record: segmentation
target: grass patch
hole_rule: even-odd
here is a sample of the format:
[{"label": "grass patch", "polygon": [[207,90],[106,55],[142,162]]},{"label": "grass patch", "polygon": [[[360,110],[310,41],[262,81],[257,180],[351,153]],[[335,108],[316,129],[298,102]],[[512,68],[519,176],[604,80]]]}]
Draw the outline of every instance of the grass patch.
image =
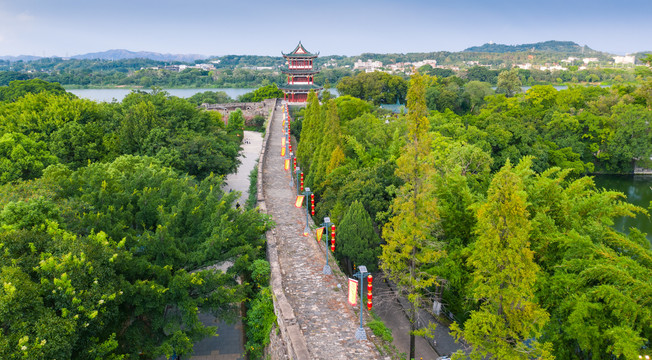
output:
[{"label": "grass patch", "polygon": [[248,198],[246,199],[245,206],[246,209],[254,209],[257,204],[257,190],[258,168],[258,159],[255,165],[249,175],[249,181],[250,181],[248,193]]}]

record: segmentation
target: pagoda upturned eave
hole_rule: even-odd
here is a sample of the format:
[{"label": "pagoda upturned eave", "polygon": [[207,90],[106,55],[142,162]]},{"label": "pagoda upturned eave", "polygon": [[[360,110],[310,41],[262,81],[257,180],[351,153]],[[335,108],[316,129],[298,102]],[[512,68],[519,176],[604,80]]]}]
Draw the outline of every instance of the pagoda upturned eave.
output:
[{"label": "pagoda upturned eave", "polygon": [[296,69],[282,68],[281,71],[283,74],[298,75],[312,75],[316,74],[320,72],[320,70],[314,69]]},{"label": "pagoda upturned eave", "polygon": [[283,57],[287,59],[288,58],[300,58],[302,59],[313,58],[313,59],[318,57],[318,54],[288,54],[282,53]]},{"label": "pagoda upturned eave", "polygon": [[307,92],[311,90],[313,90],[318,91],[323,89],[323,87],[313,84],[295,84],[297,83],[293,84],[279,85],[278,88],[283,91],[288,91]]}]

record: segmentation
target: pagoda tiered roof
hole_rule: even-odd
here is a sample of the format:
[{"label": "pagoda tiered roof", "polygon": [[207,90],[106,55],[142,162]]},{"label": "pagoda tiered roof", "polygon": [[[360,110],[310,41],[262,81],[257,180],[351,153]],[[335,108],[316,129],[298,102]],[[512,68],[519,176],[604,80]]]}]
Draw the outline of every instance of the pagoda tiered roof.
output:
[{"label": "pagoda tiered roof", "polygon": [[285,58],[291,57],[306,58],[314,58],[318,57],[319,53],[315,54],[313,54],[307,51],[303,46],[300,40],[298,44],[293,51],[288,54],[282,53]]},{"label": "pagoda tiered roof", "polygon": [[310,90],[321,90],[322,88],[323,87],[313,84],[286,84],[282,85],[278,85],[278,88],[281,90],[306,92]]},{"label": "pagoda tiered roof", "polygon": [[314,69],[290,69],[286,67],[287,68],[282,68],[281,71],[283,74],[300,75],[309,75],[316,74],[320,72],[320,70]]}]

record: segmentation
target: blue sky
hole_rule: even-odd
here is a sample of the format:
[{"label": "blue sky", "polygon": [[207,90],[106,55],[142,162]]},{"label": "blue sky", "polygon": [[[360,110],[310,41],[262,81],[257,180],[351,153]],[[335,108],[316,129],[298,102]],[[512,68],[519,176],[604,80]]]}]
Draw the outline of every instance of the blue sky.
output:
[{"label": "blue sky", "polygon": [[642,51],[652,51],[652,0],[594,0],[590,1],[558,0],[529,1],[493,0],[403,0],[399,1],[379,0],[370,1],[350,0],[311,1],[217,0],[0,0],[0,55],[66,56],[115,49],[169,53],[191,53],[208,55],[247,54],[279,56],[281,51],[290,52],[300,39],[309,51],[329,55],[358,55],[366,52],[395,53],[442,51],[457,51],[492,41],[505,44],[518,44],[552,40],[567,40],[599,50],[620,54]]}]

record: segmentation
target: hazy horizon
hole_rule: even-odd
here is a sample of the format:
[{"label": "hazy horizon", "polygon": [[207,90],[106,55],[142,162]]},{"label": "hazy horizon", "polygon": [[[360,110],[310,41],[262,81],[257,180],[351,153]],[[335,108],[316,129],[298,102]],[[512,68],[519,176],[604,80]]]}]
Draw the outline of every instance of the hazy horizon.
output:
[{"label": "hazy horizon", "polygon": [[364,53],[399,53],[445,51],[457,51],[491,42],[510,45],[533,43],[551,40],[572,41],[599,51],[622,54],[652,50],[652,24],[649,20],[652,9],[652,2],[643,0],[625,0],[618,3],[604,0],[570,2],[553,0],[538,4],[504,0],[490,3],[477,0],[456,3],[420,0],[391,1],[387,0],[352,2],[337,0],[330,2],[327,7],[314,3],[306,4],[298,1],[270,2],[255,0],[247,2],[195,0],[181,4],[168,0],[125,1],[35,0],[8,1],[0,0],[0,56],[20,56],[65,57],[117,49],[175,54],[198,54],[206,56],[241,55],[280,56],[281,51],[290,52],[299,40],[310,50],[324,56],[337,55],[355,56]]}]

